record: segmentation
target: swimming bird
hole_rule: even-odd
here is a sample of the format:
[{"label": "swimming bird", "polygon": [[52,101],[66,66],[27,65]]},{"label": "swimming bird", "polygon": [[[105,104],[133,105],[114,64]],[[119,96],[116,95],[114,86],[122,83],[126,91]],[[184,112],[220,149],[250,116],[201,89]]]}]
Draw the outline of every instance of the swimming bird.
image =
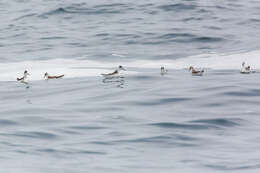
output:
[{"label": "swimming bird", "polygon": [[255,71],[251,71],[251,67],[249,66],[245,66],[245,62],[243,62],[242,65],[242,67],[240,71],[241,74],[249,74],[253,72]]},{"label": "swimming bird", "polygon": [[167,73],[169,71],[162,66],[161,69],[161,75],[163,75]]},{"label": "swimming bird", "polygon": [[20,81],[24,83],[27,83],[26,80],[29,75],[30,75],[26,69],[24,72],[24,73],[23,77],[19,78],[17,78],[17,81]]},{"label": "swimming bird", "polygon": [[192,75],[197,76],[202,76],[204,72],[204,69],[200,70],[196,70],[193,66],[190,66],[189,71],[193,72],[192,73]]},{"label": "swimming bird", "polygon": [[64,77],[64,75],[52,76],[50,76],[47,72],[44,74],[44,78],[45,80],[52,79],[56,79]]},{"label": "swimming bird", "polygon": [[126,71],[126,69],[122,66],[120,65],[114,72],[105,74],[101,74],[102,76],[107,77],[112,77],[117,75],[121,72],[120,71],[124,70],[122,71]]}]

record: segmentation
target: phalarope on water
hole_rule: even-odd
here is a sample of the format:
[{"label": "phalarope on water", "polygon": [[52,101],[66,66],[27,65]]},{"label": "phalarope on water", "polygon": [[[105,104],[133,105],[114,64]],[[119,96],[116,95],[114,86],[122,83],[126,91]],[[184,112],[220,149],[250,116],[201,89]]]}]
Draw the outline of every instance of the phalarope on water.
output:
[{"label": "phalarope on water", "polygon": [[112,77],[117,75],[121,72],[120,71],[124,70],[122,71],[126,71],[126,69],[122,66],[120,65],[114,72],[105,74],[101,74],[102,76],[107,77]]},{"label": "phalarope on water", "polygon": [[255,72],[253,71],[252,71],[250,66],[245,66],[245,62],[243,62],[242,65],[242,67],[240,71],[241,74],[249,74]]},{"label": "phalarope on water", "polygon": [[163,75],[167,73],[169,71],[162,66],[161,69],[161,75]]},{"label": "phalarope on water", "polygon": [[197,76],[202,76],[204,72],[204,69],[200,70],[196,70],[193,66],[190,66],[189,71],[193,72],[192,73],[192,75]]},{"label": "phalarope on water", "polygon": [[47,72],[44,74],[44,78],[45,80],[52,79],[56,79],[64,77],[64,75],[52,76],[50,76]]},{"label": "phalarope on water", "polygon": [[24,72],[24,73],[23,77],[19,78],[17,78],[17,81],[24,82],[22,83],[27,83],[26,80],[29,75],[30,75],[26,69]]}]

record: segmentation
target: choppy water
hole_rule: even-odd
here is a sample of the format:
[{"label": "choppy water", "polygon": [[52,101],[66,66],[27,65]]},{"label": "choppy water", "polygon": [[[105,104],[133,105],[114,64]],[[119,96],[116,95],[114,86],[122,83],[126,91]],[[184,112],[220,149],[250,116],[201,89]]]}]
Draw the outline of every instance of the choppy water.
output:
[{"label": "choppy water", "polygon": [[[258,151],[260,148],[259,121],[260,83],[260,53],[259,49],[260,35],[260,1],[224,0],[213,1],[197,0],[134,1],[127,0],[97,1],[41,0],[37,1],[12,0],[0,3],[1,24],[0,29],[0,151],[0,173],[27,172],[37,173],[112,172],[242,172],[260,172],[260,159]],[[120,64],[128,70],[119,78],[105,79],[99,74],[111,71]],[[242,61],[247,61],[257,73],[242,76],[239,72]],[[190,65],[205,68],[205,76],[191,76],[187,69]],[[25,68],[30,72],[29,87],[14,80],[21,75]],[[65,78],[60,80],[43,81],[43,74],[47,71],[52,74],[65,74]],[[162,77],[159,71],[162,64],[170,71]]]}]

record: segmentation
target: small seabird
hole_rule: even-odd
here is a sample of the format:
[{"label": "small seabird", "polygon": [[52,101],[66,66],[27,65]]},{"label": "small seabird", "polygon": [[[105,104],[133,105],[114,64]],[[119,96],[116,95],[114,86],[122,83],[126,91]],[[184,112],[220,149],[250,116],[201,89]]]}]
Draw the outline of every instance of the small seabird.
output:
[{"label": "small seabird", "polygon": [[190,66],[189,71],[193,72],[192,73],[192,75],[197,76],[202,76],[204,72],[204,69],[200,70],[196,70],[193,66]]},{"label": "small seabird", "polygon": [[242,65],[242,67],[240,71],[241,74],[249,74],[255,72],[253,71],[252,71],[250,66],[245,66],[245,62],[243,62]]},{"label": "small seabird", "polygon": [[64,75],[54,76],[50,76],[47,72],[44,74],[44,78],[45,80],[52,79],[56,79],[64,77]]},{"label": "small seabird", "polygon": [[118,75],[120,72],[120,71],[124,70],[122,71],[126,71],[126,69],[122,66],[120,65],[114,72],[105,74],[100,74],[105,77],[110,77]]},{"label": "small seabird", "polygon": [[161,69],[161,75],[163,75],[167,73],[169,71],[162,66]]},{"label": "small seabird", "polygon": [[29,75],[30,75],[26,69],[24,72],[24,73],[23,77],[19,78],[17,78],[17,81],[24,82],[22,83],[27,83],[26,80]]}]

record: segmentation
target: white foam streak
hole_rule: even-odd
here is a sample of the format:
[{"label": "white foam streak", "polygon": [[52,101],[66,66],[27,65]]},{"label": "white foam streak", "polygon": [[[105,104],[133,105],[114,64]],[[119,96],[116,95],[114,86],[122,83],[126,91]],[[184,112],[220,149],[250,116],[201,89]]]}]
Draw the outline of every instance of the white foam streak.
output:
[{"label": "white foam streak", "polygon": [[[127,61],[115,63],[116,62],[102,62],[90,60],[59,59],[55,59],[43,61],[30,61],[7,63],[0,63],[0,81],[14,81],[18,77],[22,76],[24,70],[28,70],[31,75],[29,77],[30,80],[43,80],[44,73],[47,72],[51,75],[58,75],[65,74],[66,78],[82,77],[87,76],[100,76],[101,73],[106,73],[110,72],[118,67],[118,65],[122,65],[127,68],[131,68],[131,67],[143,69],[144,68],[154,68],[159,70],[162,65],[169,69],[182,69],[187,68],[192,65],[196,67],[214,69],[235,69],[240,70],[242,62],[244,61],[254,69],[260,69],[260,51],[252,51],[252,52],[233,54],[229,55],[209,54],[200,55],[177,59],[175,60],[147,60]],[[138,72],[128,70],[125,74],[134,74]]]},{"label": "white foam streak", "polygon": [[186,58],[182,58],[174,60],[170,60],[148,61],[138,61],[130,63],[129,66],[144,68],[159,68],[160,66],[164,66],[170,69],[182,69],[189,68],[189,66],[193,66],[203,68],[207,68],[217,70],[229,70],[227,69],[233,70],[235,69],[240,70],[241,68],[242,62],[246,62],[246,64],[251,66],[254,69],[260,69],[260,51],[253,51],[251,52],[242,53],[236,54],[232,54],[228,55],[222,54],[207,54],[192,56]]},{"label": "white foam streak", "polygon": [[[71,78],[89,76],[99,76],[103,73],[111,72],[118,67],[118,64],[110,63],[103,63],[95,61],[87,60],[77,60],[57,59],[52,60],[40,61],[26,61],[22,62],[4,63],[0,63],[0,81],[14,81],[18,77],[22,77],[25,69],[30,73],[29,80],[44,80],[44,73],[47,72],[51,75],[59,75],[64,74],[66,78]],[[127,71],[128,74],[132,74],[136,72]]]}]

